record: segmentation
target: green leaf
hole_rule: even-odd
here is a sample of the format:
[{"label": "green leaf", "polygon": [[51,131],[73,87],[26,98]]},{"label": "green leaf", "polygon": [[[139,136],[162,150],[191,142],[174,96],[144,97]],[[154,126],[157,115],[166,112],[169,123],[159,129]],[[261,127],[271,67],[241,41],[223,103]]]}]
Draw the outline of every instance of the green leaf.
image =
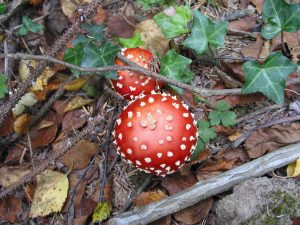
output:
[{"label": "green leaf", "polygon": [[201,152],[205,147],[205,143],[200,139],[199,138],[197,144],[196,148],[192,154],[190,160],[191,161],[195,160]]},{"label": "green leaf", "polygon": [[227,102],[220,100],[222,101],[218,101],[216,104],[215,109],[217,109],[219,111],[225,111],[230,109],[231,108],[230,104],[227,103]]},{"label": "green leaf", "polygon": [[77,36],[72,42],[73,45],[75,46],[79,44],[79,43],[86,44],[87,44],[92,41],[92,39],[80,34],[81,35],[77,35]]},{"label": "green leaf", "polygon": [[208,17],[204,16],[201,12],[197,11],[194,11],[193,24],[191,35],[184,40],[183,44],[184,46],[190,48],[196,52],[197,54],[201,54],[205,52],[208,48],[209,46],[220,47],[224,46],[224,40],[228,27],[228,22],[224,21],[220,22],[215,22],[211,21]]},{"label": "green leaf", "polygon": [[[160,65],[161,67],[159,73],[169,78],[190,84],[194,77],[194,74],[189,70],[187,66],[193,61],[189,59],[176,53],[174,49],[168,51],[166,55],[160,60]],[[181,92],[181,89],[173,86],[171,87],[180,92]]]},{"label": "green leaf", "polygon": [[237,116],[235,112],[228,110],[232,107],[229,104],[224,101],[218,101],[216,104],[215,109],[209,113],[210,124],[213,126],[221,124],[225,127],[227,127],[232,126],[236,124],[236,118]]},{"label": "green leaf", "polygon": [[0,74],[0,98],[3,98],[7,92],[7,84],[6,77],[2,74]]},{"label": "green leaf", "polygon": [[214,110],[210,112],[209,115],[210,123],[212,126],[219,125],[221,123],[221,119],[219,111],[215,110]]},{"label": "green leaf", "polygon": [[93,38],[98,41],[102,41],[104,38],[103,34],[104,26],[102,25],[96,25],[94,24],[92,25],[85,23],[83,25],[82,23],[82,28],[88,31],[88,36],[92,37]]},{"label": "green leaf", "polygon": [[261,92],[270,99],[278,104],[283,104],[284,100],[284,95],[285,83],[288,75],[297,70],[297,65],[293,64],[290,60],[283,56],[281,52],[274,52],[266,59],[262,65],[255,61],[250,61],[243,64],[243,69],[246,75],[246,79],[244,85],[242,89],[242,93],[250,93]]},{"label": "green leaf", "polygon": [[262,12],[263,20],[264,24],[262,28],[262,36],[267,39],[271,39],[275,37],[282,31],[291,32],[295,32],[300,29],[300,3],[296,4],[289,4],[284,0],[263,0],[263,8]]},{"label": "green leaf", "polygon": [[237,116],[235,112],[229,111],[222,111],[224,112],[220,112],[221,123],[222,123],[224,127],[227,127],[232,126],[236,124],[236,118]]},{"label": "green leaf", "polygon": [[3,3],[0,3],[0,14],[1,14],[5,13],[7,9],[7,5]]},{"label": "green leaf", "polygon": [[101,222],[109,217],[111,213],[111,206],[106,202],[98,202],[98,203],[95,209],[94,210],[92,217],[93,217],[93,223],[100,222]]},{"label": "green leaf", "polygon": [[[84,48],[84,56],[81,63],[81,67],[101,67],[105,66],[114,65],[114,60],[117,54],[120,50],[121,49],[117,46],[111,44],[107,42],[100,46],[100,47],[94,44],[85,45]],[[103,75],[109,78],[116,79],[117,75],[117,71],[110,71],[101,73]]]},{"label": "green leaf", "polygon": [[22,19],[22,23],[25,28],[29,31],[34,32],[32,33],[36,33],[42,30],[43,29],[43,25],[39,24],[40,23],[35,22],[28,17],[27,16],[23,16]]},{"label": "green leaf", "polygon": [[139,32],[135,32],[133,37],[127,39],[125,38],[120,38],[118,39],[119,41],[123,46],[123,47],[128,48],[135,48],[143,45],[144,43],[141,38],[141,33]]},{"label": "green leaf", "polygon": [[28,29],[23,26],[21,26],[18,31],[18,33],[20,36],[24,36],[28,34],[29,30],[28,32]]},{"label": "green leaf", "polygon": [[155,22],[159,27],[167,38],[173,38],[182,34],[187,33],[191,30],[188,27],[188,22],[191,21],[192,17],[192,11],[187,7],[181,6],[177,6],[173,7],[173,6],[169,8],[153,17],[153,19]]},{"label": "green leaf", "polygon": [[216,131],[215,133],[215,128],[211,127],[210,126],[209,122],[203,119],[197,122],[197,125],[199,136],[202,140],[205,143],[209,142],[209,141],[217,136]]},{"label": "green leaf", "polygon": [[137,3],[142,6],[144,10],[150,10],[153,5],[159,5],[165,1],[162,0],[137,0]]},{"label": "green leaf", "polygon": [[[82,42],[81,44],[76,44],[75,48],[68,48],[64,54],[64,61],[68,62],[69,63],[73,64],[77,66],[80,66],[84,55],[83,46]],[[80,71],[73,69],[71,69],[74,75],[78,77],[81,73]]]}]

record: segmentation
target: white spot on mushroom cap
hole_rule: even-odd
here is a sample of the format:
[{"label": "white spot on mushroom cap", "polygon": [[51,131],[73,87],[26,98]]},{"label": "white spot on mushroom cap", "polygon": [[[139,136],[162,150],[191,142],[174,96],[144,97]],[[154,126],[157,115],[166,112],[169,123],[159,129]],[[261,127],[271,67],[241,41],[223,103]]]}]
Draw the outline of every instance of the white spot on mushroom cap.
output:
[{"label": "white spot on mushroom cap", "polygon": [[174,154],[172,153],[174,152],[168,151],[167,154],[168,157],[173,157]]},{"label": "white spot on mushroom cap", "polygon": [[136,162],[136,164],[140,166],[141,165],[142,165],[140,161],[138,160],[134,161]]},{"label": "white spot on mushroom cap", "polygon": [[195,139],[195,137],[194,136],[190,136],[190,141],[196,140]]},{"label": "white spot on mushroom cap", "polygon": [[141,108],[142,107],[146,105],[146,103],[142,101],[140,104]]},{"label": "white spot on mushroom cap", "polygon": [[144,144],[141,145],[141,150],[147,150],[147,146]]},{"label": "white spot on mushroom cap", "polygon": [[180,164],[180,160],[176,161],[175,164],[176,166],[180,166],[181,162]]},{"label": "white spot on mushroom cap", "polygon": [[128,112],[128,117],[129,119],[133,117],[133,112],[131,111]]},{"label": "white spot on mushroom cap", "polygon": [[177,97],[176,96],[172,96],[172,99],[177,100]]},{"label": "white spot on mushroom cap", "polygon": [[127,149],[127,153],[130,154],[132,154],[132,149]]},{"label": "white spot on mushroom cap", "polygon": [[137,117],[141,117],[141,112],[137,111],[137,113],[136,111]]},{"label": "white spot on mushroom cap", "polygon": [[164,96],[161,100],[162,102],[167,101],[167,98],[165,97]]},{"label": "white spot on mushroom cap", "polygon": [[177,103],[172,103],[172,107],[173,106],[177,109],[179,109],[179,104]]},{"label": "white spot on mushroom cap", "polygon": [[122,133],[119,133],[118,136],[119,139],[122,140],[122,135],[123,137]]},{"label": "white spot on mushroom cap", "polygon": [[122,80],[123,78],[123,76],[119,76],[118,79],[118,80]]},{"label": "white spot on mushroom cap", "polygon": [[162,157],[162,153],[157,153],[157,157],[160,158]]},{"label": "white spot on mushroom cap", "polygon": [[130,91],[135,91],[136,89],[136,87],[129,86]]},{"label": "white spot on mushroom cap", "polygon": [[160,170],[155,170],[155,171],[158,175],[163,172]]},{"label": "white spot on mushroom cap", "polygon": [[120,118],[116,120],[117,124],[120,125],[121,123],[121,118]]},{"label": "white spot on mushroom cap", "polygon": [[162,110],[158,109],[156,109],[156,113],[159,115],[162,115]]},{"label": "white spot on mushroom cap", "polygon": [[137,142],[138,141],[138,137],[134,136],[133,139],[134,142]]},{"label": "white spot on mushroom cap", "polygon": [[122,88],[123,86],[123,84],[117,82],[116,85],[118,88]]},{"label": "white spot on mushroom cap", "polygon": [[161,164],[160,166],[161,168],[165,168],[166,164]]},{"label": "white spot on mushroom cap", "polygon": [[170,171],[171,167],[169,166],[165,168],[167,171]]},{"label": "white spot on mushroom cap", "polygon": [[125,154],[121,152],[121,156],[124,158],[125,158]]},{"label": "white spot on mushroom cap", "polygon": [[128,122],[127,125],[128,127],[132,127],[132,122]]},{"label": "white spot on mushroom cap", "polygon": [[159,140],[159,142],[158,143],[162,145],[164,142],[163,140]]},{"label": "white spot on mushroom cap", "polygon": [[185,150],[186,149],[186,145],[182,144],[180,146],[181,150]]},{"label": "white spot on mushroom cap", "polygon": [[190,124],[186,124],[186,130],[190,130],[191,126]]},{"label": "white spot on mushroom cap", "polygon": [[173,116],[172,115],[168,115],[166,118],[167,121],[171,122],[173,120]]},{"label": "white spot on mushroom cap", "polygon": [[153,97],[149,97],[148,101],[149,103],[153,103],[154,102],[154,98]]},{"label": "white spot on mushroom cap", "polygon": [[172,142],[172,137],[170,136],[168,136],[167,135],[166,140],[170,142],[171,140]]},{"label": "white spot on mushroom cap", "polygon": [[183,117],[188,118],[189,117],[189,113],[183,113]]},{"label": "white spot on mushroom cap", "polygon": [[182,140],[183,141],[185,142],[187,140],[186,137],[183,137]]},{"label": "white spot on mushroom cap", "polygon": [[145,162],[150,163],[152,161],[151,158],[147,157],[143,160],[145,160]]},{"label": "white spot on mushroom cap", "polygon": [[140,123],[143,128],[147,127],[147,121],[143,120],[141,120]]}]

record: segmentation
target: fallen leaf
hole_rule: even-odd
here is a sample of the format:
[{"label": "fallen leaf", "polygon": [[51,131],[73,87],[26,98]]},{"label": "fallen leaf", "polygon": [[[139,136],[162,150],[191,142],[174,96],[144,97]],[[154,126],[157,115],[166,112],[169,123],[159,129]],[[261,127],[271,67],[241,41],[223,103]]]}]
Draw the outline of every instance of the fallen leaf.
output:
[{"label": "fallen leaf", "polygon": [[23,152],[26,151],[27,148],[19,144],[15,144],[9,151],[7,155],[4,163],[7,164],[11,165],[15,165],[15,163],[19,163],[21,158],[23,158],[23,161],[30,162],[30,160],[27,156],[29,155]]},{"label": "fallen leaf", "polygon": [[31,171],[30,167],[26,166],[4,166],[0,168],[0,183],[2,186],[7,187],[19,181],[23,176],[27,174]]},{"label": "fallen leaf", "polygon": [[256,6],[257,12],[260,14],[262,14],[263,0],[250,0],[251,3]]},{"label": "fallen leaf", "polygon": [[31,72],[30,69],[31,68],[35,68],[37,65],[38,64],[37,61],[33,60],[20,60],[19,66],[18,70],[19,68],[19,73],[21,81],[25,81],[29,76]]},{"label": "fallen leaf", "polygon": [[215,155],[213,156],[217,159],[221,159],[223,158],[227,160],[230,160],[238,158],[241,162],[249,161],[249,158],[245,150],[241,148],[227,148],[226,150],[220,151]]},{"label": "fallen leaf", "polygon": [[75,130],[81,127],[86,123],[87,119],[86,113],[82,110],[80,109],[76,109],[78,110],[73,110],[69,112],[68,111],[64,117],[63,116],[62,127],[62,131],[66,133],[71,132],[69,131]]},{"label": "fallen leaf", "polygon": [[[142,193],[138,195],[136,199],[134,201],[135,206],[140,207],[142,207],[154,202],[156,202],[168,197],[163,191],[159,190],[155,190],[155,191],[142,192]],[[152,225],[169,225],[171,222],[171,215],[169,215],[162,218],[151,223],[148,224]]]},{"label": "fallen leaf", "polygon": [[103,8],[99,7],[98,6],[96,15],[91,18],[90,21],[91,25],[93,23],[100,25],[98,24],[104,24],[104,23],[106,19],[106,12]]},{"label": "fallen leaf", "polygon": [[28,2],[32,5],[40,5],[45,1],[43,0],[31,0]]},{"label": "fallen leaf", "polygon": [[207,172],[222,171],[226,171],[233,168],[233,167],[239,159],[240,158],[235,157],[231,159],[221,158],[220,158],[216,160],[210,160],[212,159],[205,161],[202,165],[202,166],[197,169],[197,173]]},{"label": "fallen leaf", "polygon": [[[48,145],[49,144],[55,139],[58,128],[56,113],[55,113],[51,111],[50,112],[46,114],[41,122],[35,126],[31,129],[29,135],[32,149],[35,149],[39,147]],[[47,125],[51,125],[49,126],[45,126],[44,122],[42,121],[47,121]]]},{"label": "fallen leaf", "polygon": [[144,45],[140,47],[154,52],[158,54],[158,56],[163,56],[169,49],[169,40],[165,38],[165,37],[161,30],[152,19],[148,19],[136,25],[136,32],[140,32]]},{"label": "fallen leaf", "polygon": [[31,90],[34,91],[44,90],[44,86],[47,86],[49,80],[56,72],[52,69],[50,67],[46,67],[46,68],[37,79],[33,86]]},{"label": "fallen leaf", "polygon": [[15,196],[8,196],[0,201],[0,219],[1,223],[6,224],[11,223],[15,224],[15,223],[19,224],[21,223],[22,213],[23,213],[22,206],[22,199]]},{"label": "fallen leaf", "polygon": [[296,161],[288,165],[288,166],[286,170],[287,174],[287,176],[292,177],[296,177],[300,175],[300,156]]},{"label": "fallen leaf", "polygon": [[[83,198],[80,205],[76,210],[75,208],[75,215],[74,222],[77,218],[77,223],[81,222],[83,220],[84,222],[84,218],[89,216],[93,211],[97,205],[97,202],[96,202],[89,198]],[[86,224],[85,222],[84,225]],[[75,224],[75,222],[73,223]]]},{"label": "fallen leaf", "polygon": [[64,111],[65,107],[66,107],[68,102],[65,100],[57,100],[59,101],[55,101],[52,107],[53,109],[57,114],[57,119],[59,124],[62,123],[63,118],[66,113]]},{"label": "fallen leaf", "polygon": [[0,136],[6,136],[10,134],[14,131],[14,122],[13,113],[11,112],[9,113],[8,114],[3,122],[3,123],[0,128]]},{"label": "fallen leaf", "polygon": [[212,206],[213,200],[212,196],[211,198],[209,198],[199,202],[196,204],[178,212],[173,214],[173,215],[177,221],[183,222],[185,224],[189,225],[198,224],[202,221],[207,217],[210,210]]},{"label": "fallen leaf", "polygon": [[256,18],[251,16],[247,16],[242,18],[241,18],[237,20],[231,21],[229,24],[229,30],[238,30],[243,31],[250,32],[255,28],[256,24]]},{"label": "fallen leaf", "polygon": [[257,93],[253,93],[255,94],[249,94],[235,95],[231,95],[227,96],[224,98],[220,98],[217,100],[222,100],[226,102],[232,106],[233,107],[238,105],[241,106],[246,105],[259,103],[260,102],[266,100],[266,98],[263,94]]},{"label": "fallen leaf", "polygon": [[164,178],[163,179],[161,185],[172,195],[189,187],[195,184],[197,181],[196,177],[192,174],[190,174],[187,176],[181,176],[180,174],[176,173],[174,174],[173,174]]},{"label": "fallen leaf", "polygon": [[[89,163],[92,157],[96,154],[98,149],[99,149],[99,145],[95,143],[82,139],[75,145],[62,157],[62,161],[64,164],[66,166],[73,169],[82,169],[86,167]],[[56,149],[59,150],[61,149]]]},{"label": "fallen leaf", "polygon": [[239,138],[242,134],[238,131],[236,131],[236,132],[228,137],[228,139],[232,142],[233,142]]},{"label": "fallen leaf", "polygon": [[90,3],[93,1],[91,0],[71,0],[73,1],[67,0],[60,0],[61,4],[61,8],[64,14],[70,19],[72,18],[73,14],[76,10],[78,6],[84,3]]},{"label": "fallen leaf", "polygon": [[256,40],[256,42],[250,44],[246,47],[241,48],[241,52],[243,56],[249,58],[253,58],[258,59],[260,55],[264,42],[264,40],[260,37],[259,36]]},{"label": "fallen leaf", "polygon": [[81,77],[79,78],[78,78],[72,81],[64,86],[64,89],[70,91],[75,91],[79,90],[84,86],[88,79],[88,77]]},{"label": "fallen leaf", "polygon": [[197,171],[197,175],[196,173],[198,181],[202,181],[203,180],[209,179],[218,175],[222,173],[222,171],[218,171],[208,172],[201,171],[198,173]]},{"label": "fallen leaf", "polygon": [[259,58],[267,58],[270,54],[270,40],[265,40],[259,56]]},{"label": "fallen leaf", "polygon": [[245,142],[245,148],[250,158],[257,158],[263,155],[267,152],[273,151],[283,146],[299,142],[300,140],[300,124],[296,123],[287,126],[281,125],[276,125],[270,128],[261,128],[254,132]]},{"label": "fallen leaf", "polygon": [[126,16],[126,21],[123,16],[110,16],[108,19],[107,25],[108,29],[109,30],[113,37],[120,38],[130,38],[133,36],[135,29],[135,20],[133,16]]},{"label": "fallen leaf", "polygon": [[95,209],[94,210],[92,217],[93,217],[93,223],[100,222],[107,219],[110,216],[112,208],[110,204],[107,202],[98,202],[98,203]]},{"label": "fallen leaf", "polygon": [[68,103],[65,109],[64,108],[64,112],[68,112],[78,108],[82,108],[81,107],[89,104],[94,101],[91,99],[86,99],[81,96],[76,96],[72,98]]},{"label": "fallen leaf", "polygon": [[61,173],[54,171],[47,170],[37,176],[37,185],[34,194],[30,210],[29,217],[34,218],[41,216],[41,217],[46,216],[53,212],[59,212],[62,208],[67,196],[69,184],[68,179],[66,174]]},{"label": "fallen leaf", "polygon": [[221,125],[216,125],[218,126],[214,126],[216,133],[220,134],[218,135],[223,135],[228,136],[233,134],[234,132],[235,134],[236,129],[231,127],[225,127]]},{"label": "fallen leaf", "polygon": [[27,93],[23,96],[21,98],[15,106],[15,108],[13,110],[14,115],[17,116],[21,115],[25,109],[25,107],[33,106],[37,101],[37,100],[36,96],[32,93],[28,92],[30,93]]},{"label": "fallen leaf", "polygon": [[20,116],[15,120],[14,125],[14,131],[19,134],[23,134],[27,133],[29,122],[30,124],[31,119],[31,115],[27,114],[24,114]]},{"label": "fallen leaf", "polygon": [[223,61],[225,60],[220,60],[220,63],[226,73],[234,77],[239,81],[244,82],[245,78],[245,74],[242,68],[243,63],[230,63]]}]

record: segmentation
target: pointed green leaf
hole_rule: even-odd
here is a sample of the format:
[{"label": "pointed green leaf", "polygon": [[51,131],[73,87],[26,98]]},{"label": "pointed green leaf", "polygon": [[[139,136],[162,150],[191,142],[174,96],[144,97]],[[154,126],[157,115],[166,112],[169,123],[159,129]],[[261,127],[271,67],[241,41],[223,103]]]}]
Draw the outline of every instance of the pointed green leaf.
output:
[{"label": "pointed green leaf", "polygon": [[7,92],[7,84],[6,77],[2,74],[0,74],[0,98],[3,98]]},{"label": "pointed green leaf", "polygon": [[[84,48],[84,56],[82,60],[81,65],[83,67],[101,67],[105,66],[114,65],[114,60],[117,54],[120,50],[118,46],[110,44],[111,43],[106,42],[101,46],[100,47],[94,44],[85,45]],[[107,71],[109,72],[100,73],[103,75],[109,78],[116,79],[117,75],[116,71]]]},{"label": "pointed green leaf", "polygon": [[188,27],[188,22],[191,21],[192,17],[192,12],[189,7],[181,6],[177,6],[173,7],[173,6],[169,8],[160,13],[153,17],[153,19],[158,26],[162,31],[167,38],[173,38],[182,34],[187,33],[190,31]]},{"label": "pointed green leaf", "polygon": [[224,40],[228,27],[228,22],[224,21],[220,22],[215,22],[211,21],[208,17],[204,16],[201,12],[197,11],[194,11],[193,24],[191,35],[187,38],[186,39],[183,43],[184,46],[190,48],[196,52],[197,54],[201,54],[205,52],[208,48],[208,46],[220,47],[224,46]]},{"label": "pointed green leaf", "polygon": [[210,126],[209,122],[203,119],[197,122],[197,125],[199,136],[202,140],[205,143],[209,142],[209,141],[217,136],[217,134],[215,132],[215,128],[211,127]]},{"label": "pointed green leaf", "polygon": [[34,33],[41,31],[43,29],[43,25],[39,24],[40,23],[35,22],[28,17],[27,16],[23,16],[22,19],[23,26],[28,30]]},{"label": "pointed green leaf", "polygon": [[129,38],[125,39],[127,38],[118,38],[119,42],[124,46],[122,47],[129,48],[135,48],[143,45],[145,43],[142,41],[141,34],[140,32],[135,32],[133,37]]},{"label": "pointed green leaf", "polygon": [[284,100],[284,95],[285,83],[288,75],[297,70],[297,66],[290,61],[290,60],[283,56],[281,52],[275,52],[269,55],[269,56],[262,65],[255,61],[250,61],[243,64],[243,69],[246,75],[246,80],[242,89],[242,93],[250,93],[261,92],[270,99],[278,104],[283,104]]},{"label": "pointed green leaf", "polygon": [[[189,59],[176,53],[174,49],[168,51],[166,55],[160,60],[160,66],[161,66],[160,70],[160,74],[161,74],[169,78],[190,84],[194,77],[194,74],[188,69],[188,65],[193,61]],[[181,89],[176,87],[172,86],[175,90],[181,92]]]},{"label": "pointed green leaf", "polygon": [[84,35],[80,35],[82,34],[78,35],[77,36],[72,42],[73,45],[75,46],[80,43],[85,44],[87,44],[93,40],[92,38],[89,38]]},{"label": "pointed green leaf", "polygon": [[300,3],[296,4],[289,4],[284,0],[264,0],[263,5],[263,12],[262,10],[263,20],[264,24],[262,28],[262,33],[263,37],[267,39],[271,39],[275,37],[282,31],[291,32],[295,32],[300,29]]},{"label": "pointed green leaf", "polygon": [[[64,61],[68,62],[69,63],[73,64],[77,66],[80,66],[82,60],[84,55],[83,46],[83,44],[78,44],[73,48],[68,48],[64,54]],[[82,73],[77,70],[71,69],[71,70],[76,77],[77,77]]]},{"label": "pointed green leaf", "polygon": [[103,38],[103,34],[104,26],[102,25],[98,25],[94,24],[92,25],[85,23],[83,25],[82,23],[82,28],[88,31],[88,36],[92,38],[93,38],[98,41],[102,41],[104,37]]}]

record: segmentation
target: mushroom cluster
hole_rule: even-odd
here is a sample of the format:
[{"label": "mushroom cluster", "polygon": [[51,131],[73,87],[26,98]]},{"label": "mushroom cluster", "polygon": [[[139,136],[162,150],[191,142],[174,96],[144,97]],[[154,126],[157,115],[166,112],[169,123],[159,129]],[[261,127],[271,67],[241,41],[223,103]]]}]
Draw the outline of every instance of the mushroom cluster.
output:
[{"label": "mushroom cluster", "polygon": [[[153,91],[157,91],[161,88],[162,82],[133,71],[118,71],[118,80],[112,80],[115,91],[129,100],[134,98],[142,94],[148,95]],[[129,48],[122,52],[125,57],[131,61],[148,70],[152,69],[151,68],[151,64],[153,61],[153,55],[150,51],[139,48]],[[126,64],[119,59],[115,60],[116,65],[125,66]]]},{"label": "mushroom cluster", "polygon": [[173,96],[164,93],[158,94],[142,95],[134,101],[130,102],[128,106],[123,110],[116,122],[114,134],[118,152],[127,162],[144,171],[150,173],[163,176],[177,171],[190,157],[196,146],[198,133],[197,133],[196,122],[188,109],[188,106]]}]

